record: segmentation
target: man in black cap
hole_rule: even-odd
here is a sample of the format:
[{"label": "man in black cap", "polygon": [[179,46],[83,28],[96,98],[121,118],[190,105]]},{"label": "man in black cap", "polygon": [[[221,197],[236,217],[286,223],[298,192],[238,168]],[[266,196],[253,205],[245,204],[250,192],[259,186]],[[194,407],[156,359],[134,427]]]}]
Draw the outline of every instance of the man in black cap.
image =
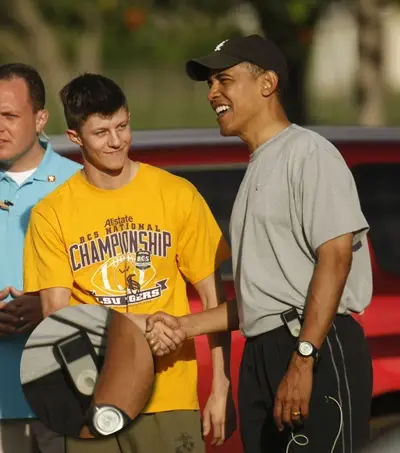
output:
[{"label": "man in black cap", "polygon": [[[148,338],[155,353],[161,354],[160,339],[152,331],[153,321],[163,320],[173,326],[174,322],[189,336],[239,327],[247,339],[241,365],[238,397],[242,439],[246,453],[277,452],[332,453],[357,451],[369,439],[369,420],[372,391],[371,361],[363,330],[351,314],[361,312],[370,304],[372,292],[371,265],[366,234],[369,227],[362,213],[353,176],[338,150],[320,135],[289,122],[281,102],[281,94],[288,82],[287,68],[284,56],[272,42],[256,35],[236,37],[219,44],[211,55],[187,62],[187,73],[194,80],[209,81],[209,99],[223,136],[239,136],[249,147],[250,161],[233,207],[230,227],[233,270],[237,302],[229,302],[209,311],[174,319],[160,313],[148,320]],[[236,312],[236,326],[228,314],[229,308]]]},{"label": "man in black cap", "polygon": [[[280,101],[280,94],[286,85],[288,77],[286,61],[283,55],[274,43],[266,40],[256,34],[244,38],[236,37],[218,44],[211,54],[205,57],[189,61],[187,65],[187,73],[194,81],[208,81],[210,90],[208,98],[212,107],[216,112],[222,135],[227,136],[237,135],[249,144],[252,152],[261,144],[289,125],[288,121]],[[257,129],[257,138],[247,130],[243,123],[251,120],[251,130]],[[263,114],[255,118],[254,113],[262,110]],[[266,111],[272,118],[265,118]],[[259,97],[257,92],[258,88],[262,90]],[[216,88],[223,88],[220,93]]]}]

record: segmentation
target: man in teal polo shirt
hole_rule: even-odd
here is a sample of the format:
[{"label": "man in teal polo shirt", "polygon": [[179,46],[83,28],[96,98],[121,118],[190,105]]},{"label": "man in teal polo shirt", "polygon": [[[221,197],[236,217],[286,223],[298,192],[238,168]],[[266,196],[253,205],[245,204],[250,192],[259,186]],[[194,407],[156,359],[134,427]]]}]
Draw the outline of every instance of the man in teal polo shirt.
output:
[{"label": "man in teal polo shirt", "polygon": [[79,170],[80,165],[55,153],[49,143],[40,139],[48,118],[48,113],[45,109],[45,91],[42,79],[35,69],[23,64],[7,64],[0,66],[0,321],[0,453],[34,453],[64,453],[64,441],[62,437],[51,432],[38,421],[25,400],[20,384],[20,361],[24,345],[31,331],[42,319],[41,307],[39,298],[23,295],[23,250],[25,233],[27,228],[31,209],[36,203]]}]

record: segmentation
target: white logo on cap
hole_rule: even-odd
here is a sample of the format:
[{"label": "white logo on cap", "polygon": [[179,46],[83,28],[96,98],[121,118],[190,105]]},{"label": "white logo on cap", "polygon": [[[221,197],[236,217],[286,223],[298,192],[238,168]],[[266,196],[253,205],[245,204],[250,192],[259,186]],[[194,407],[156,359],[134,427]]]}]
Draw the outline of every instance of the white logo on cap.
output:
[{"label": "white logo on cap", "polygon": [[215,51],[220,51],[221,49],[228,40],[225,40],[223,41],[219,44],[218,44],[214,50]]}]

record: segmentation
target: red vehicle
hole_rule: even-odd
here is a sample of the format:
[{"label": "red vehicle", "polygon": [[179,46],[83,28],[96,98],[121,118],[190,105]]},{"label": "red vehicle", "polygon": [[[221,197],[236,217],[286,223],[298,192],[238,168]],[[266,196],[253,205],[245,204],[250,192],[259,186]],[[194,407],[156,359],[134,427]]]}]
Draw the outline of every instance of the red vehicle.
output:
[{"label": "red vehicle", "polygon": [[[400,414],[400,172],[400,130],[380,128],[336,127],[317,127],[313,129],[334,143],[341,152],[352,171],[357,185],[363,211],[371,227],[369,239],[373,270],[374,290],[372,303],[362,316],[357,316],[365,331],[373,358],[374,378],[374,398],[372,413],[374,418],[396,412]],[[131,153],[133,159],[159,166],[188,179],[197,187],[208,203],[227,239],[231,209],[248,161],[248,149],[238,138],[222,138],[217,129],[197,129],[191,130],[144,131],[134,132]],[[210,357],[207,348],[207,339],[203,336],[196,339],[199,368],[199,397],[203,407],[209,392],[211,381]],[[244,341],[239,331],[232,334],[232,354],[231,365],[234,396],[237,391],[238,372]],[[76,161],[81,161],[80,151],[64,137],[52,137],[52,144],[57,151]],[[222,453],[242,453],[242,448],[238,430],[235,435],[221,447],[217,449],[208,446],[208,451],[218,451]],[[231,263],[223,264],[222,273],[228,298],[234,297]],[[201,309],[201,304],[193,288],[188,288],[193,312]]]}]

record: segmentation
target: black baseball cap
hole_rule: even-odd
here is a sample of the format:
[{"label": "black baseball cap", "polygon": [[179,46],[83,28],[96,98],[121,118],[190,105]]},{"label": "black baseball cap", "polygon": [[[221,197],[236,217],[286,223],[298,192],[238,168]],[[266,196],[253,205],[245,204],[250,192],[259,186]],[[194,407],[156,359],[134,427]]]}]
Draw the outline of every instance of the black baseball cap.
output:
[{"label": "black baseball cap", "polygon": [[288,72],[286,60],[283,54],[274,42],[258,35],[254,34],[244,37],[236,36],[224,41],[217,46],[212,53],[206,56],[191,60],[186,63],[186,71],[189,77],[196,81],[204,81],[208,79],[211,70],[223,70],[244,62],[248,62],[256,65],[266,70],[275,71],[279,78],[279,85],[281,89],[287,84]]}]

